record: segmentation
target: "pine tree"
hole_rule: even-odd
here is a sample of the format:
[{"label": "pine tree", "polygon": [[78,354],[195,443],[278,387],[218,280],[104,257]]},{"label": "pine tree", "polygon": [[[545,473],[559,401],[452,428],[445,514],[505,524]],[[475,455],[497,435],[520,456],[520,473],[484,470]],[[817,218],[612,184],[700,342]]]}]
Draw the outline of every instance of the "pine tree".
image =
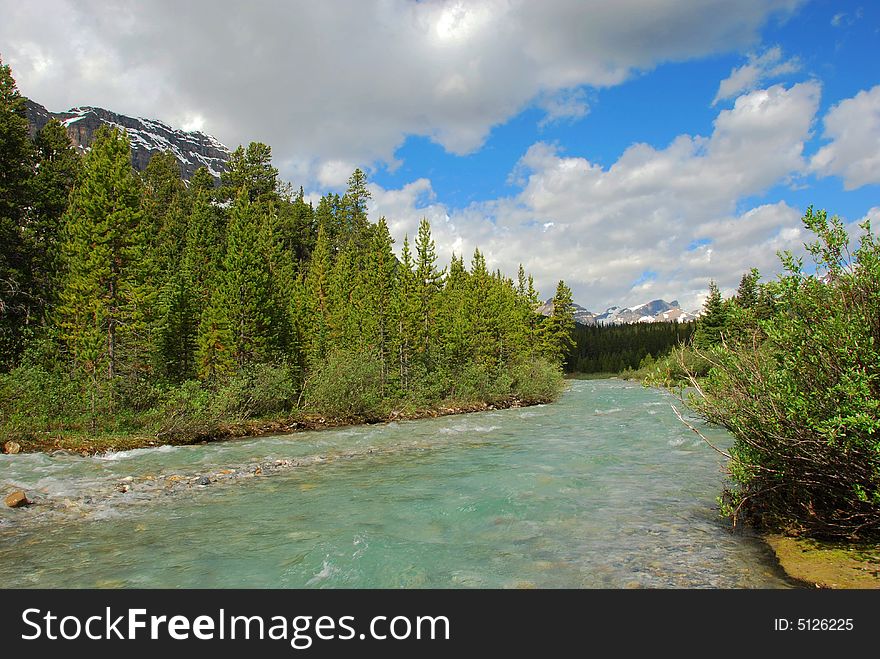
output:
[{"label": "pine tree", "polygon": [[348,181],[347,191],[340,201],[340,217],[344,242],[354,241],[360,253],[366,253],[369,247],[371,226],[367,217],[367,204],[372,195],[367,187],[367,179],[363,171],[358,168],[353,173]]},{"label": "pine tree", "polygon": [[23,98],[19,93],[9,67],[0,61],[0,371],[10,367],[22,348],[23,327],[30,322],[32,301],[28,293],[31,284],[29,275],[30,267],[27,250],[21,231],[31,202],[30,182],[33,175],[35,155],[29,135]]},{"label": "pine tree", "polygon": [[697,327],[694,339],[695,345],[700,348],[708,348],[720,344],[723,340],[728,328],[728,314],[727,307],[718,287],[714,281],[710,281],[709,288],[709,294],[703,307],[703,312],[697,322]]},{"label": "pine tree", "polygon": [[93,412],[102,382],[108,384],[125,371],[138,368],[137,355],[143,345],[143,310],[145,293],[139,269],[143,260],[145,235],[142,230],[141,188],[130,163],[130,146],[125,132],[103,128],[97,131],[93,145],[85,159],[82,181],[74,193],[66,216],[65,237],[63,249],[65,268],[58,312],[60,335],[67,345],[74,362],[88,377]]},{"label": "pine tree", "polygon": [[416,252],[415,275],[417,310],[419,325],[415,346],[421,356],[423,363],[426,367],[430,366],[433,345],[436,341],[436,328],[435,324],[436,310],[436,298],[442,286],[445,270],[438,270],[435,245],[427,219],[423,218],[420,223],[416,240]]},{"label": "pine tree", "polygon": [[37,135],[35,143],[38,162],[36,173],[31,182],[32,197],[33,201],[24,233],[32,271],[32,298],[41,316],[45,318],[46,311],[55,301],[61,266],[61,238],[63,230],[63,217],[68,205],[71,192],[81,170],[81,158],[71,142],[65,128],[56,120],[52,118]]},{"label": "pine tree", "polygon": [[251,142],[246,149],[241,145],[232,153],[221,176],[222,191],[226,199],[234,199],[242,189],[246,189],[251,202],[272,201],[277,201],[278,171],[271,163],[271,148],[265,144],[258,142]]},{"label": "pine tree", "polygon": [[375,229],[363,284],[363,292],[365,304],[362,313],[365,339],[368,347],[375,349],[381,363],[382,395],[386,393],[385,388],[390,376],[392,359],[393,331],[393,313],[396,283],[395,277],[397,264],[393,252],[393,242],[385,218],[381,217]]},{"label": "pine tree", "polygon": [[236,368],[236,364],[234,356],[233,339],[228,316],[219,295],[214,295],[202,313],[197,335],[196,358],[197,375],[202,380],[210,382],[221,381],[234,373]]},{"label": "pine tree", "polygon": [[307,306],[309,314],[308,324],[309,330],[308,334],[309,340],[308,345],[304,346],[310,364],[316,364],[323,360],[328,354],[330,342],[330,292],[332,265],[329,240],[323,223],[319,227],[315,247],[304,284],[305,292],[308,298]]},{"label": "pine tree", "polygon": [[229,331],[232,338],[231,348],[234,361],[240,369],[248,364],[272,362],[280,356],[282,339],[279,333],[282,329],[279,319],[283,316],[278,308],[270,270],[265,251],[267,240],[265,232],[269,230],[267,218],[256,216],[250,202],[247,188],[239,191],[230,212],[223,268],[218,282],[215,304],[220,304],[226,316]]},{"label": "pine tree", "polygon": [[453,253],[444,287],[440,296],[437,319],[439,340],[442,347],[443,365],[448,372],[459,372],[467,363],[471,354],[472,335],[471,318],[468,312],[470,284],[469,277],[462,258]]},{"label": "pine tree", "polygon": [[417,281],[415,276],[412,255],[409,244],[408,236],[405,236],[401,252],[401,257],[398,269],[398,280],[397,293],[394,305],[394,314],[396,318],[396,335],[397,343],[396,347],[399,381],[401,390],[404,394],[409,391],[412,385],[413,356],[415,351],[420,333],[420,316],[419,311]]},{"label": "pine tree", "polygon": [[209,195],[214,192],[216,186],[216,182],[214,178],[210,173],[206,167],[203,166],[196,169],[192,176],[190,177],[188,189],[194,199],[200,192],[209,193]]},{"label": "pine tree", "polygon": [[737,305],[744,309],[753,309],[757,306],[759,297],[758,290],[758,283],[760,279],[760,273],[756,268],[752,268],[749,272],[743,275],[740,282],[735,299]]},{"label": "pine tree", "polygon": [[541,351],[546,358],[563,366],[573,344],[572,335],[575,325],[571,291],[563,281],[559,281],[552,302],[552,310],[550,316],[543,320],[540,330],[541,336]]}]

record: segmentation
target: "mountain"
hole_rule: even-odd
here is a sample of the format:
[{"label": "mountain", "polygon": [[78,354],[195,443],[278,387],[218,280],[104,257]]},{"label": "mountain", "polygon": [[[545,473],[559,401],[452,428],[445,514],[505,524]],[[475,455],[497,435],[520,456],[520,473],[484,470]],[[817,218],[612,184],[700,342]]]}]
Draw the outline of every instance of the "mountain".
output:
[{"label": "mountain", "polygon": [[184,131],[175,129],[160,121],[143,118],[133,118],[100,108],[85,106],[73,108],[65,112],[51,112],[41,105],[27,98],[26,111],[33,137],[50,119],[55,118],[64,125],[73,144],[83,152],[89,148],[99,127],[103,125],[119,127],[126,130],[132,145],[132,164],[138,171],[143,171],[154,153],[169,150],[174,154],[181,166],[183,178],[188,180],[199,167],[205,166],[211,175],[219,179],[230,156],[230,149],[211,136],[198,131]]},{"label": "mountain", "polygon": [[[627,324],[641,322],[686,322],[694,320],[699,316],[699,311],[689,312],[682,310],[677,299],[670,302],[661,299],[657,299],[632,307],[625,307],[613,306],[598,314],[589,311],[581,305],[573,304],[575,321],[583,325],[606,324]],[[537,311],[544,315],[550,315],[552,308],[552,298],[538,307]]]},{"label": "mountain", "polygon": [[[574,318],[576,322],[585,325],[595,324],[595,314],[578,304],[574,303],[572,305],[574,312]],[[537,312],[543,315],[548,316],[552,313],[552,298],[550,298],[536,309]]]}]

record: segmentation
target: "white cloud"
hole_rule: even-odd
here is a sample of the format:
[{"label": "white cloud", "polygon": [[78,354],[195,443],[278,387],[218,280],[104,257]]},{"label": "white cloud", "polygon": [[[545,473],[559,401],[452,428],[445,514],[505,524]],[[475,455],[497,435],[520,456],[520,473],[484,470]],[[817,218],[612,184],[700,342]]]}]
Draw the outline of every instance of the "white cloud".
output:
[{"label": "white cloud", "polygon": [[679,60],[752,46],[769,15],[794,11],[802,0],[693,0],[633,0],[611,3],[601,0],[473,0],[349,0],[330,3],[250,3],[210,0],[105,3],[97,0],[49,0],[40,3],[0,0],[0,39],[4,61],[12,65],[22,92],[55,111],[86,103],[133,115],[154,116],[179,126],[195,115],[204,117],[204,128],[231,146],[257,139],[271,145],[286,177],[308,175],[313,183],[325,161],[347,161],[366,167],[378,161],[393,162],[395,150],[409,134],[430,137],[452,153],[468,153],[481,145],[491,129],[542,98],[549,120],[583,116],[587,106],[574,89],[619,84],[635,71],[645,71],[664,61]]},{"label": "white cloud", "polygon": [[864,185],[880,183],[880,84],[869,90],[860,91],[856,96],[842,101],[830,109],[824,119],[824,137],[832,141],[822,148],[812,157],[811,168],[821,176],[837,175],[843,179],[845,189],[852,190]]},{"label": "white cloud", "polygon": [[844,27],[848,27],[853,25],[863,17],[863,7],[858,7],[854,13],[850,14],[846,12],[841,12],[834,15],[830,21],[832,26],[836,28]]},{"label": "white cloud", "polygon": [[587,101],[586,92],[582,89],[565,89],[552,94],[544,94],[537,100],[537,106],[546,113],[538,125],[542,128],[553,123],[567,121],[574,121],[584,118],[589,112],[589,105]]},{"label": "white cloud", "polygon": [[753,53],[748,56],[748,63],[740,67],[733,69],[729,77],[721,81],[718,91],[713,101],[713,106],[719,102],[735,97],[744,92],[754,90],[765,82],[800,70],[800,61],[795,57],[783,61],[782,51],[778,45],[758,55]]},{"label": "white cloud", "polygon": [[[439,253],[446,259],[452,249],[469,257],[476,245],[485,253],[490,265],[514,273],[519,262],[532,272],[541,291],[548,296],[560,277],[572,286],[577,302],[598,310],[615,303],[637,304],[651,297],[678,298],[686,308],[698,308],[710,277],[732,291],[744,271],[753,265],[769,275],[778,269],[777,249],[800,250],[803,239],[799,211],[780,201],[737,213],[737,201],[763,191],[804,168],[803,149],[818,107],[820,87],[811,81],[788,87],[776,86],[740,97],[731,109],[720,112],[710,137],[680,135],[664,149],[634,143],[607,169],[580,157],[563,155],[558,147],[538,142],[527,150],[516,169],[523,188],[517,196],[476,204],[455,212],[433,198],[430,182],[424,178],[400,190],[388,191],[375,187],[371,213],[397,219],[391,230],[399,242],[405,232],[412,236],[422,215],[431,221]],[[644,280],[644,272],[656,272],[656,278]]]}]

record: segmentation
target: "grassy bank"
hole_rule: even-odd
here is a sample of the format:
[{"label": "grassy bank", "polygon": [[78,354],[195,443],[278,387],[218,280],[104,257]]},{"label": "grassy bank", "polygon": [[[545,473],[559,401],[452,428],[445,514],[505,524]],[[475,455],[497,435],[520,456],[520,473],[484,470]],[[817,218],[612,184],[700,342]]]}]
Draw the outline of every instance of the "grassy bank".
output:
[{"label": "grassy bank", "polygon": [[875,544],[863,544],[840,542],[825,542],[804,538],[798,538],[775,534],[765,536],[765,540],[774,552],[783,570],[793,579],[810,587],[834,589],[880,589],[880,548]]},{"label": "grassy bank", "polygon": [[62,373],[36,367],[20,368],[0,377],[0,442],[6,452],[67,450],[90,454],[149,446],[190,444],[230,438],[429,417],[550,402],[559,397],[565,386],[559,367],[540,360],[520,362],[494,370],[473,367],[441,379],[421,378],[405,392],[384,390],[370,363],[361,362],[329,362],[306,384],[298,384],[291,370],[283,366],[254,367],[214,387],[193,380],[174,386],[143,386],[127,391],[112,391],[93,412],[78,386]]},{"label": "grassy bank", "polygon": [[395,410],[383,417],[330,417],[304,411],[258,419],[244,419],[220,422],[208,432],[196,432],[163,437],[142,432],[105,432],[94,434],[78,430],[44,431],[33,433],[10,440],[18,444],[22,453],[37,452],[69,451],[86,455],[92,455],[115,451],[171,445],[187,445],[239,438],[286,434],[356,425],[420,419],[500,409],[516,408],[552,402],[553,399],[541,400],[524,400],[514,397],[492,401],[442,405],[435,408],[415,409],[404,411]]}]

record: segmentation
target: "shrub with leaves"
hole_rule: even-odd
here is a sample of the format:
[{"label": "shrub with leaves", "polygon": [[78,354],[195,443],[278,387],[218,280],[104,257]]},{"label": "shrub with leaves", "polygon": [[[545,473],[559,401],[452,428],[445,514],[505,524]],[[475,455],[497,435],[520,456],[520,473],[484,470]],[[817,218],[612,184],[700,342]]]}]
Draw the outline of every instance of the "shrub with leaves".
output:
[{"label": "shrub with leaves", "polygon": [[802,222],[818,239],[807,247],[817,267],[815,275],[805,270],[803,262],[787,252],[781,256],[786,273],[768,287],[774,298],[776,314],[761,323],[752,340],[714,349],[703,354],[711,367],[706,379],[691,378],[697,393],[690,396],[691,406],[709,421],[725,427],[735,436],[728,463],[734,485],[724,496],[725,509],[733,518],[744,517],[763,527],[805,532],[813,536],[859,539],[880,539],[880,245],[867,222],[861,225],[860,243],[853,253],[849,251],[850,238],[840,219],[808,209]]}]

